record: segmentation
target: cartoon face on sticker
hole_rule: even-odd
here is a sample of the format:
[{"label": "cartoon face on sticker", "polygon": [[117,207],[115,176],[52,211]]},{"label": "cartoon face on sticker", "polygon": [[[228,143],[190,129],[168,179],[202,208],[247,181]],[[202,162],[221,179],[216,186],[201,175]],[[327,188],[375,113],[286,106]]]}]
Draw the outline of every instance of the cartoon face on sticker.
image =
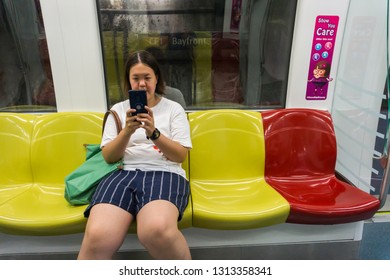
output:
[{"label": "cartoon face on sticker", "polygon": [[318,62],[313,70],[313,77],[307,82],[313,83],[314,85],[314,93],[317,93],[322,94],[323,92],[323,87],[329,82],[333,80],[334,79],[329,77],[330,73],[330,67],[331,69],[330,63],[324,60],[319,62]]}]

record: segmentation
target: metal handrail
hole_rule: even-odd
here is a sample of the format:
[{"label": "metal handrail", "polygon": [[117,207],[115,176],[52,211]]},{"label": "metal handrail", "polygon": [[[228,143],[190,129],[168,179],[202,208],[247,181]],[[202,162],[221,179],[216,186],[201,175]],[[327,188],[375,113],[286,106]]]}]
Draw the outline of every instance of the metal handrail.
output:
[{"label": "metal handrail", "polygon": [[[389,133],[389,111],[388,111],[387,118],[387,127],[385,137],[386,141],[385,142],[385,147],[383,155],[380,162],[384,165],[384,173],[382,181],[379,192],[379,197],[380,205],[379,209],[385,205],[390,186],[390,166],[389,162],[390,160],[389,156],[390,152]],[[387,72],[387,83],[386,81],[387,92],[388,110],[390,110],[390,101],[389,97],[390,91],[390,79],[389,74],[390,76],[389,61],[389,0],[387,0],[386,13],[387,13],[386,22],[386,48],[387,66],[386,64]]]},{"label": "metal handrail", "polygon": [[183,14],[204,14],[208,13],[212,14],[216,11],[215,10],[211,8],[206,8],[198,7],[200,8],[192,9],[178,9],[172,10],[174,9],[150,10],[144,10],[136,9],[138,10],[130,9],[100,9],[100,12],[109,15],[107,14],[122,15],[162,15]]},{"label": "metal handrail", "polygon": [[390,159],[388,155],[390,151],[390,145],[387,145],[386,151],[387,151],[386,155],[383,155],[380,159],[381,162],[384,166],[384,173],[382,181],[379,192],[379,196],[378,198],[380,202],[380,206],[379,209],[380,209],[385,205],[388,193],[389,193],[390,185]]}]

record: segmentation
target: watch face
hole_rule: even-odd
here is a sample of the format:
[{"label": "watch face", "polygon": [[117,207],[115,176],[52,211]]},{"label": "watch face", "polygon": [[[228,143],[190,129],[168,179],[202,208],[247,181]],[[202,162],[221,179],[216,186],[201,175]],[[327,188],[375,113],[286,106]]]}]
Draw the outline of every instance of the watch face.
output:
[{"label": "watch face", "polygon": [[151,140],[155,140],[159,138],[160,134],[160,131],[157,129],[155,129],[152,134],[150,138]]}]

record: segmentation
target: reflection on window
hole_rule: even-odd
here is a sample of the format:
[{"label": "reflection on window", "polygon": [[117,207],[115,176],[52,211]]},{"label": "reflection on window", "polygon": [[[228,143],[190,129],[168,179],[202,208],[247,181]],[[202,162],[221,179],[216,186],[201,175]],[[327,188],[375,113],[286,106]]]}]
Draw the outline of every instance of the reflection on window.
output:
[{"label": "reflection on window", "polygon": [[56,104],[50,64],[39,0],[13,1],[15,0],[0,0],[0,111],[56,111]]},{"label": "reflection on window", "polygon": [[145,49],[153,53],[158,60],[163,71],[168,86],[179,89],[183,94],[188,109],[223,108],[250,108],[254,109],[284,107],[286,94],[289,63],[296,4],[296,0],[289,1],[279,0],[196,0],[192,1],[172,0],[97,0],[104,59],[108,101],[109,106],[127,98],[127,93],[123,92],[123,66],[128,53],[138,50]]}]

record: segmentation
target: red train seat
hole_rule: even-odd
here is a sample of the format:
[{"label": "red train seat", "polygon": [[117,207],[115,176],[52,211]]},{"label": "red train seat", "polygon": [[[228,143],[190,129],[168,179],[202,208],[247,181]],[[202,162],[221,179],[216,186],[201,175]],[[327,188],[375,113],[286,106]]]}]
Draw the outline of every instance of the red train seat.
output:
[{"label": "red train seat", "polygon": [[335,170],[337,151],[336,139],[331,115],[326,111],[307,109],[283,109],[262,112],[265,138],[266,161],[265,166],[265,179],[273,187],[290,203],[290,213],[286,222],[306,224],[333,224],[353,222],[371,218],[379,208],[380,204],[376,198],[354,186],[339,180],[335,175]]}]

